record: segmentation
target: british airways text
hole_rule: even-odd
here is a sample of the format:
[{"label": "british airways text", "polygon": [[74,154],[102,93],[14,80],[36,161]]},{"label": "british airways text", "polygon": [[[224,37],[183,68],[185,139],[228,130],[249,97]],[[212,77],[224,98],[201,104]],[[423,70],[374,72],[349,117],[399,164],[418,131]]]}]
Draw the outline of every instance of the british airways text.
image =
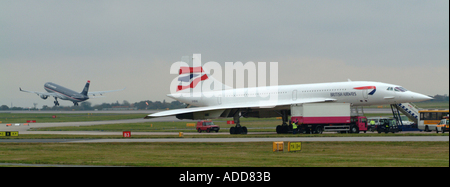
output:
[{"label": "british airways text", "polygon": [[357,96],[357,93],[355,92],[334,92],[330,93],[330,96],[333,97],[350,96]]}]

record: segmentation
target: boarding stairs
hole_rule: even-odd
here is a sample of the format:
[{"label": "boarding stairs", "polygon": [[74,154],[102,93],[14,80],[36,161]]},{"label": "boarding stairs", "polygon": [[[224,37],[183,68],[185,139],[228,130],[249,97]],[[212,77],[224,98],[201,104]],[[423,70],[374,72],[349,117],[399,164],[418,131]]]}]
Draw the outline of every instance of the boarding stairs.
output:
[{"label": "boarding stairs", "polygon": [[398,110],[410,119],[416,124],[418,124],[419,116],[419,108],[415,105],[412,103],[401,103],[396,105]]}]

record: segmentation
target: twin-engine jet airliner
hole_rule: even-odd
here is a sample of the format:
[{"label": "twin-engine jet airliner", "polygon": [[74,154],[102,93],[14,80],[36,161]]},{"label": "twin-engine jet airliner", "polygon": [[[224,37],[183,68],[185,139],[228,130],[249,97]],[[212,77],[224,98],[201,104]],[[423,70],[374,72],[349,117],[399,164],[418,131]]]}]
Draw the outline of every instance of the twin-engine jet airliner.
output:
[{"label": "twin-engine jet airliner", "polygon": [[50,82],[45,83],[44,88],[47,92],[47,93],[43,92],[39,92],[23,90],[24,89],[19,88],[20,91],[25,92],[37,94],[40,97],[45,100],[49,97],[54,97],[55,101],[54,102],[55,106],[59,106],[58,98],[64,100],[69,100],[73,102],[74,106],[78,106],[78,103],[81,102],[88,100],[90,97],[88,96],[102,95],[105,93],[120,91],[124,90],[125,88],[117,90],[103,91],[92,92],[88,92],[90,84],[90,81],[88,80],[82,92],[80,93],[64,87]]},{"label": "twin-engine jet airliner", "polygon": [[[202,67],[181,67],[179,75],[181,83],[177,89],[177,93],[169,94],[167,96],[191,106],[196,106],[198,107],[171,110],[154,113],[147,116],[144,118],[152,118],[168,116],[175,116],[179,119],[209,119],[233,117],[237,128],[241,128],[239,122],[239,117],[257,117],[261,118],[282,116],[284,125],[287,121],[291,105],[299,105],[309,103],[324,103],[325,108],[327,103],[349,103],[353,106],[361,106],[376,105],[395,104],[411,102],[417,102],[432,99],[431,97],[418,93],[410,91],[398,85],[378,82],[360,81],[356,81],[310,84],[284,85],[277,86],[233,89],[225,89],[199,94],[193,94],[191,90],[205,80],[211,79],[216,82],[209,74],[206,74]],[[184,84],[186,76],[190,80],[190,84]],[[184,90],[189,92],[189,88],[192,94],[178,93]],[[222,84],[222,88],[229,87]]]}]

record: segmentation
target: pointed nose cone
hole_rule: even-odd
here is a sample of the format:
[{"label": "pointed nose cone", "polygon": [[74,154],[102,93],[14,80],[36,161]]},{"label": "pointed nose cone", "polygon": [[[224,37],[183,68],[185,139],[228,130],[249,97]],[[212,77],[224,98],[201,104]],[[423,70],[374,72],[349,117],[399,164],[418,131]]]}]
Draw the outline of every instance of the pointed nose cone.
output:
[{"label": "pointed nose cone", "polygon": [[413,102],[417,102],[429,100],[434,98],[425,95],[413,92],[411,95],[411,100],[413,100]]}]

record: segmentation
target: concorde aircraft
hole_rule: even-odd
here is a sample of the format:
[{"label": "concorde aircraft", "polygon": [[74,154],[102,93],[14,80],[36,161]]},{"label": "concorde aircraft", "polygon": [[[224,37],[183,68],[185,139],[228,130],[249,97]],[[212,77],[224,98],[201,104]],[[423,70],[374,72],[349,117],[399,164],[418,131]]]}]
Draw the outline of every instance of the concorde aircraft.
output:
[{"label": "concorde aircraft", "polygon": [[[212,119],[233,117],[236,126],[237,132],[243,132],[239,119],[241,117],[257,117],[261,118],[282,116],[283,124],[286,125],[291,105],[310,103],[351,103],[352,106],[363,106],[393,104],[422,101],[432,99],[431,97],[418,93],[410,91],[398,85],[386,83],[365,81],[353,81],[349,80],[346,82],[340,82],[309,84],[286,85],[262,87],[231,89],[225,89],[198,94],[190,93],[175,93],[166,95],[169,97],[192,106],[197,107],[171,110],[154,113],[145,117],[145,119],[169,116],[175,116],[179,119]],[[216,80],[211,75],[206,73],[202,67],[180,67],[180,82],[188,81],[188,85],[179,85],[176,91],[191,90],[200,85],[201,82],[210,79]],[[222,84],[223,88],[228,86]]]},{"label": "concorde aircraft", "polygon": [[81,102],[85,101],[93,97],[88,97],[90,96],[94,96],[98,95],[102,96],[105,93],[120,91],[124,90],[125,88],[117,90],[103,91],[92,92],[88,92],[90,84],[90,81],[88,80],[82,92],[80,93],[64,87],[51,82],[48,82],[44,84],[44,89],[48,92],[40,92],[30,91],[24,90],[19,87],[19,90],[23,92],[33,93],[38,95],[40,97],[45,100],[49,97],[54,97],[55,101],[54,102],[55,106],[59,106],[58,98],[64,100],[69,100],[73,102],[74,106],[78,106],[78,103]]}]

